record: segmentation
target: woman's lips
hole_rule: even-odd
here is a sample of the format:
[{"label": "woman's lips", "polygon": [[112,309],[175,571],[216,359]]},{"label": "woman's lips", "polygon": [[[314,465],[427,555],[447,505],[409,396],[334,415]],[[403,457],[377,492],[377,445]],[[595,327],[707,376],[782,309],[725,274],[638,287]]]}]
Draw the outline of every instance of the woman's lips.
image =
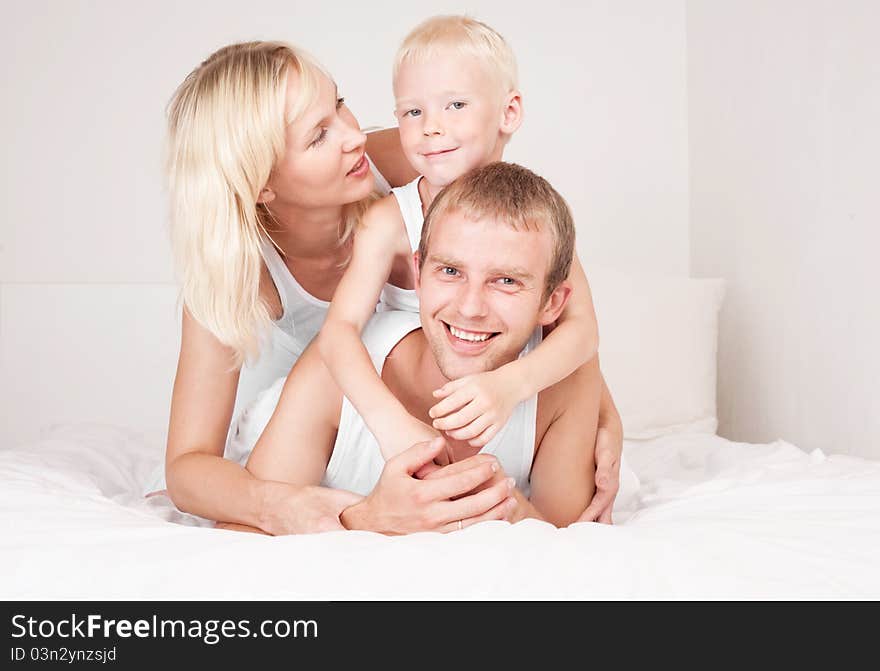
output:
[{"label": "woman's lips", "polygon": [[368,172],[369,168],[369,163],[367,159],[365,154],[363,154],[356,164],[352,168],[345,176],[358,177],[362,177]]}]

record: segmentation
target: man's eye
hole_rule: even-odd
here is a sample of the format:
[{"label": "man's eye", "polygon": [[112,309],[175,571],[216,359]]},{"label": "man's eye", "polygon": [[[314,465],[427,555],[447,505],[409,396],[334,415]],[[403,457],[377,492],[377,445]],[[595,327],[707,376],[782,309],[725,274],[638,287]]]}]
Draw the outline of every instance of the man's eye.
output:
[{"label": "man's eye", "polygon": [[512,278],[508,277],[503,277],[498,279],[498,282],[505,286],[512,286],[516,285],[516,281]]},{"label": "man's eye", "polygon": [[457,274],[458,273],[457,269],[450,267],[446,266],[448,267],[443,267],[441,270],[442,273],[449,276],[453,276]]}]

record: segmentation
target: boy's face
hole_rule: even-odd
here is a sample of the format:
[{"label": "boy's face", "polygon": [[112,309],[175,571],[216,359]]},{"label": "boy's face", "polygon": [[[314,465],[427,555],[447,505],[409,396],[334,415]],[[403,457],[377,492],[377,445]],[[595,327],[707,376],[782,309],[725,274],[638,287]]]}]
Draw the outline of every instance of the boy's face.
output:
[{"label": "boy's face", "polygon": [[409,162],[434,187],[443,187],[470,170],[501,159],[507,135],[513,131],[504,123],[507,98],[497,81],[489,75],[485,66],[470,57],[449,53],[426,63],[404,63],[399,70],[395,85],[396,109],[402,145]]},{"label": "boy's face", "polygon": [[553,246],[552,234],[543,230],[516,231],[505,223],[489,218],[475,222],[459,212],[453,211],[433,224],[425,260],[420,271],[416,260],[417,288],[419,292],[421,325],[441,372],[448,380],[495,369],[516,358],[537,326],[547,324],[556,319],[564,304],[555,298],[545,301],[544,292]]}]

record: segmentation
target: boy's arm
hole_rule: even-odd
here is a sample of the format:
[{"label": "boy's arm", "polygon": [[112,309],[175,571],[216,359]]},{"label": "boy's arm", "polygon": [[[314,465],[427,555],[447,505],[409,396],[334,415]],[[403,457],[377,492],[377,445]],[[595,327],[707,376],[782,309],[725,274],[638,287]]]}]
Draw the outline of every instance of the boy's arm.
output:
[{"label": "boy's arm", "polygon": [[591,292],[587,278],[578,258],[575,253],[568,279],[572,287],[571,295],[553,329],[539,346],[527,355],[506,365],[516,369],[519,378],[525,382],[523,400],[559,382],[596,356],[599,342],[598,327]]},{"label": "boy's arm", "polygon": [[352,258],[334,294],[326,319],[317,339],[320,356],[343,393],[352,403],[378,441],[386,458],[398,453],[416,442],[432,439],[437,433],[414,419],[381,380],[361,340],[362,330],[374,311],[383,286],[391,271],[396,252],[404,240],[407,250],[409,245],[396,199],[393,195],[376,202],[367,213],[355,236]]},{"label": "boy's arm", "polygon": [[551,420],[537,448],[530,479],[531,489],[530,501],[546,520],[560,527],[576,522],[594,495],[594,448],[603,383],[598,366],[598,361],[594,358],[560,383],[546,390],[539,397],[539,412],[550,412]]}]

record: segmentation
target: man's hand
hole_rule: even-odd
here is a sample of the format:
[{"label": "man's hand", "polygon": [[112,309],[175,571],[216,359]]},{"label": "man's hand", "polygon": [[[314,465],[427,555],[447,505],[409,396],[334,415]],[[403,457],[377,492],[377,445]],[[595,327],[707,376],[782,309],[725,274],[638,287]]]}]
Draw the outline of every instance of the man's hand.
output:
[{"label": "man's hand", "polygon": [[422,442],[414,445],[399,455],[387,461],[376,487],[362,502],[354,505],[343,512],[341,519],[346,528],[370,530],[392,535],[426,531],[450,532],[484,520],[505,518],[508,511],[507,501],[512,485],[505,479],[477,493],[466,495],[493,477],[499,468],[495,457],[488,455],[477,455],[456,463],[454,471],[423,480],[418,479],[413,475],[443,452],[446,440],[437,438],[429,442]]},{"label": "man's hand", "polygon": [[266,498],[263,505],[260,528],[273,535],[300,534],[342,530],[346,529],[339,520],[343,510],[361,501],[363,497],[347,491],[315,486],[296,487],[283,482],[268,482]]},{"label": "man's hand", "polygon": [[[515,480],[507,475],[499,463],[498,467],[493,476],[465,494],[472,495],[505,482],[510,486],[510,494],[506,501],[507,513],[502,519],[514,523],[526,517],[532,517],[538,519],[544,519],[530,503],[526,498],[514,485]],[[466,468],[466,460],[441,467],[431,463],[423,467],[415,476],[425,479],[429,479],[451,475],[457,473]]]},{"label": "man's hand", "polygon": [[467,440],[472,447],[483,447],[491,440],[509,419],[515,406],[526,397],[523,392],[527,386],[513,367],[507,365],[495,370],[463,377],[449,382],[432,394],[441,400],[428,411],[433,420],[433,427],[446,433],[455,440]]},{"label": "man's hand", "polygon": [[576,522],[596,522],[608,524],[612,524],[612,512],[613,504],[619,489],[620,458],[622,453],[622,438],[619,433],[602,426],[598,426],[595,451],[596,469],[595,480],[596,490],[591,502]]}]

